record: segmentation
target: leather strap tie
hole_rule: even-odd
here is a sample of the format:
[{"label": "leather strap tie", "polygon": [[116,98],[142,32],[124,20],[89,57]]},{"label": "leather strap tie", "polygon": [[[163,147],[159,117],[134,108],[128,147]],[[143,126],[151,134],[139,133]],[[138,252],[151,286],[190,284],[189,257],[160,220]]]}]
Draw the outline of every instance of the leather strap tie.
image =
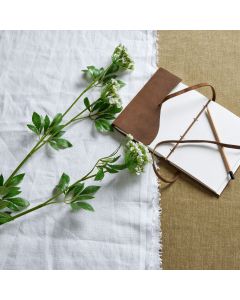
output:
[{"label": "leather strap tie", "polygon": [[158,168],[156,164],[156,160],[157,156],[156,153],[156,149],[160,146],[164,144],[175,143],[175,145],[168,156],[164,159],[167,159],[176,148],[179,144],[194,143],[206,143],[213,144],[227,148],[240,149],[240,145],[236,145],[219,142],[215,141],[207,140],[183,140],[183,139],[194,124],[198,118],[203,112],[210,102],[216,100],[216,93],[214,87],[207,83],[201,83],[186,88],[179,91],[171,94],[164,98],[160,105],[160,110],[163,103],[172,98],[196,89],[204,87],[210,87],[210,88],[212,92],[212,96],[210,100],[209,100],[190,125],[186,130],[179,140],[165,140],[158,143],[157,143],[152,152],[153,163],[153,167],[154,171],[158,178],[164,182],[168,183],[172,183],[176,181],[179,177],[180,171],[178,171],[174,174],[172,178],[168,179],[167,179],[161,175]]}]

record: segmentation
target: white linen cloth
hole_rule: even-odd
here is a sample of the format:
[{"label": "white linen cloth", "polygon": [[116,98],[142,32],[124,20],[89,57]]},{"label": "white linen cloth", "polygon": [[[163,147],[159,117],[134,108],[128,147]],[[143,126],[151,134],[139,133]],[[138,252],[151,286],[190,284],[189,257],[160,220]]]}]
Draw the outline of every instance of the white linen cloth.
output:
[{"label": "white linen cloth", "polygon": [[[84,211],[72,212],[68,205],[55,205],[44,208],[0,227],[0,269],[159,269],[161,264],[159,254],[160,246],[159,197],[157,183],[150,164],[142,176],[134,176],[125,171],[118,174],[107,175],[95,199],[89,201],[94,206],[95,212]],[[0,171],[6,178],[24,157],[36,142],[36,138],[25,125],[31,122],[31,114],[35,111],[43,115],[48,114],[52,117],[58,112],[64,112],[86,85],[81,72],[87,65],[105,66],[109,63],[112,52],[119,43],[124,44],[135,61],[135,71],[126,73],[122,78],[127,84],[121,91],[122,100],[125,106],[135,95],[156,69],[156,33],[152,31],[1,31],[0,36]],[[23,197],[30,200],[32,207],[49,198],[62,173],[69,174],[73,182],[89,171],[98,158],[110,154],[123,138],[117,133],[106,135],[98,133],[90,120],[85,120],[71,127],[64,136],[73,143],[74,147],[66,150],[55,151],[47,147],[38,152],[21,170],[27,173],[22,183]],[[75,113],[84,107],[81,100],[73,110]],[[99,93],[95,91],[88,96],[92,99]]]}]

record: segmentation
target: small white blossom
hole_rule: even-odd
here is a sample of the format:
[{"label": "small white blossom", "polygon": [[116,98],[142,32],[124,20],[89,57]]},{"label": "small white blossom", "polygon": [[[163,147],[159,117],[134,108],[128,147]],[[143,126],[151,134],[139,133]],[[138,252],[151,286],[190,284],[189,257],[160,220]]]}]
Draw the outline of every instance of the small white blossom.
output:
[{"label": "small white blossom", "polygon": [[133,136],[131,134],[127,134],[127,136],[126,136],[128,140],[133,140]]},{"label": "small white blossom", "polygon": [[132,70],[134,69],[134,63],[130,56],[129,55],[127,51],[126,47],[120,44],[116,47],[112,56],[112,60],[119,68],[127,70],[127,69]]},{"label": "small white blossom", "polygon": [[121,108],[122,107],[122,103],[120,97],[115,97],[117,96],[113,97],[110,97],[108,98],[109,102],[111,105],[115,105],[116,107]]},{"label": "small white blossom", "polygon": [[101,93],[101,97],[107,100],[108,100],[109,103],[117,107],[117,108],[121,108],[122,106],[121,98],[120,97],[118,93],[118,91],[121,87],[121,84],[117,81],[118,80],[112,79],[108,81],[103,88],[102,92]]},{"label": "small white blossom", "polygon": [[127,136],[127,141],[125,145],[125,162],[127,165],[130,172],[137,174],[135,175],[140,175],[144,170],[145,165],[151,162],[152,162],[151,156],[148,149],[145,145],[140,142],[135,142],[133,141],[133,137],[130,133]]}]

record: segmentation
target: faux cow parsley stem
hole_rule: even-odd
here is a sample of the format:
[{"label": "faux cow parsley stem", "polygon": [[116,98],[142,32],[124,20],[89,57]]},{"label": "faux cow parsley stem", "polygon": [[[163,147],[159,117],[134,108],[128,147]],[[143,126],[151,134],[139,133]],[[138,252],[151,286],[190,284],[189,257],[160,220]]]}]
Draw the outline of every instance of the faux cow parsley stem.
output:
[{"label": "faux cow parsley stem", "polygon": [[[85,181],[93,178],[97,181],[101,181],[104,177],[106,173],[117,173],[121,170],[126,168],[126,164],[119,165],[113,164],[121,157],[116,155],[120,148],[119,146],[113,153],[106,157],[100,158],[89,172],[81,178],[70,185],[70,178],[67,174],[63,173],[58,184],[55,189],[55,193],[52,197],[38,205],[25,211],[19,213],[15,215],[3,212],[0,213],[0,224],[4,224],[19,218],[25,215],[47,206],[55,204],[65,204],[70,205],[73,210],[83,209],[91,211],[94,211],[93,207],[87,202],[84,201],[88,200],[93,199],[95,194],[101,187],[97,185],[93,185],[85,186]],[[18,184],[22,179],[24,175],[18,175],[8,186],[14,186]],[[14,198],[11,197],[8,192],[5,202],[10,201],[13,206],[16,203],[17,206],[17,201],[13,201]],[[64,197],[61,199],[58,198],[63,195]],[[2,183],[4,179],[1,177]],[[22,203],[19,201],[19,206]]]},{"label": "faux cow parsley stem", "polygon": [[[133,141],[131,136],[128,136],[124,146],[124,161],[119,164],[115,163],[122,157],[117,154],[120,148],[120,146],[111,154],[109,156],[100,158],[95,164],[91,170],[81,178],[70,185],[70,177],[65,173],[63,173],[57,186],[54,188],[55,194],[47,200],[27,210],[14,215],[4,212],[0,212],[0,223],[1,225],[15,220],[25,215],[47,206],[55,204],[62,204],[69,205],[74,210],[85,209],[83,210],[94,211],[93,206],[87,201],[95,198],[96,192],[100,189],[100,185],[93,185],[85,186],[85,182],[90,179],[94,178],[95,181],[99,181],[103,180],[106,174],[115,174],[122,170],[127,169],[132,173],[139,174],[144,171],[146,164],[150,162],[150,155],[146,147],[139,143]],[[20,174],[15,176],[8,185],[8,190],[5,191],[6,195],[2,200],[3,205],[5,202],[5,207],[11,207],[15,211],[19,211],[19,207],[21,208],[25,203],[23,199],[14,197],[19,189],[15,187],[22,181],[24,174]],[[2,176],[0,176],[0,183],[3,187],[4,180]]]},{"label": "faux cow parsley stem", "polygon": [[[62,137],[65,132],[63,129],[75,122],[88,118],[94,121],[97,130],[104,132],[112,130],[111,122],[115,117],[116,113],[119,113],[122,109],[120,97],[118,96],[117,91],[125,84],[121,81],[116,79],[120,71],[128,70],[132,70],[134,66],[132,59],[129,56],[125,47],[120,45],[116,47],[112,56],[112,61],[108,67],[99,69],[93,66],[88,66],[86,70],[82,70],[89,81],[90,79],[90,83],[71,104],[64,113],[58,113],[51,121],[48,115],[44,117],[35,112],[32,114],[32,123],[27,125],[30,130],[38,136],[38,140],[35,145],[2,185],[0,191],[0,199],[5,197],[4,190],[15,177],[24,164],[38,151],[45,145],[48,144],[55,150],[65,149],[73,146],[70,142]],[[95,87],[102,87],[101,97],[91,103],[87,97],[84,98],[84,102],[85,108],[64,124],[62,124],[63,120],[85,93]],[[25,207],[22,201],[22,208],[23,208],[27,207],[28,203],[27,200]],[[88,111],[88,115],[82,115]],[[21,191],[18,187],[18,195]],[[0,211],[2,208],[0,204]]]}]

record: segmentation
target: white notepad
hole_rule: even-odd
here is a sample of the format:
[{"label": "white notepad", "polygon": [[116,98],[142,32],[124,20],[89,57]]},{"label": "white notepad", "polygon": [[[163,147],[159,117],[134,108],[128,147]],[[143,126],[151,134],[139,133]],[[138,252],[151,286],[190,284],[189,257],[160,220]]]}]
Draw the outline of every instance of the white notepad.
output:
[{"label": "white notepad", "polygon": [[[205,144],[179,144],[167,160],[179,169],[186,173],[217,194],[220,195],[230,180],[226,170],[220,153],[217,145]],[[170,99],[162,105],[160,123],[160,129],[156,137],[149,147],[153,149],[158,142],[165,140],[174,139],[178,140],[205,104],[207,103],[208,99],[200,93],[196,91],[192,91]],[[220,137],[221,142],[240,145],[240,118],[216,102],[211,101],[208,107],[210,111]],[[204,111],[187,134],[184,139],[202,139],[216,141],[205,113]],[[225,152],[233,173],[236,171],[240,164],[240,150],[225,148]],[[166,158],[173,146],[169,144],[160,146],[156,151],[159,156]],[[179,83],[175,89],[170,92],[173,93],[187,87],[184,83]]]}]

